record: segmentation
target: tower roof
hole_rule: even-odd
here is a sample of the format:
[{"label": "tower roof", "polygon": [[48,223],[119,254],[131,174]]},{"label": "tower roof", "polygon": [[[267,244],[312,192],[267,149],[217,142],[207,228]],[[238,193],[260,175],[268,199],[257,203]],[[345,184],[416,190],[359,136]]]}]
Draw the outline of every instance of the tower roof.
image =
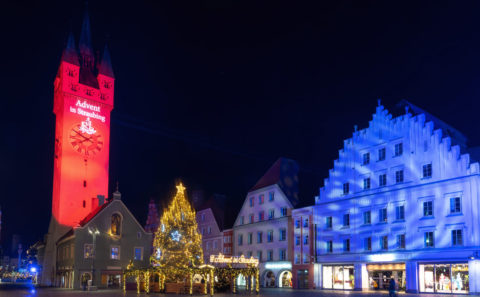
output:
[{"label": "tower roof", "polygon": [[100,74],[114,78],[113,67],[112,69],[111,59],[107,44],[105,44],[102,60],[101,59],[100,65],[98,70]]},{"label": "tower roof", "polygon": [[61,61],[62,61],[79,66],[80,64],[79,65],[78,53],[75,46],[75,42],[74,37],[72,32],[70,32],[68,36],[67,43],[62,54]]},{"label": "tower roof", "polygon": [[90,24],[90,20],[88,12],[88,10],[86,7],[85,11],[82,25],[80,37],[79,42],[79,51],[82,56],[87,55],[92,56],[93,58],[94,54],[92,43],[91,31]]}]

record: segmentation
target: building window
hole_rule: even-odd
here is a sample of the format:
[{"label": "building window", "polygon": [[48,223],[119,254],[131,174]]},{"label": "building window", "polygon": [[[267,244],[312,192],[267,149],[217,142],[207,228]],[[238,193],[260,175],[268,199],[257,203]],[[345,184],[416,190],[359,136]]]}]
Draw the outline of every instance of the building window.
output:
[{"label": "building window", "polygon": [[263,239],[263,232],[259,232],[261,231],[257,232],[257,243],[262,243]]},{"label": "building window", "polygon": [[343,226],[345,227],[349,227],[350,225],[350,215],[348,214],[344,214],[343,217]]},{"label": "building window", "polygon": [[371,211],[367,211],[363,212],[363,220],[364,224],[371,224]]},{"label": "building window", "polygon": [[404,180],[404,171],[402,170],[397,170],[399,171],[395,171],[395,177],[396,183],[402,183]]},{"label": "building window", "polygon": [[112,235],[119,236],[121,233],[121,222],[122,220],[120,214],[119,214],[116,213],[111,216],[111,226],[110,231]]},{"label": "building window", "polygon": [[249,199],[250,203],[249,201],[250,207],[252,207],[254,206],[254,197],[250,197],[250,201]]},{"label": "building window", "polygon": [[363,181],[363,189],[365,190],[370,189],[371,183],[371,182],[370,178],[364,178]]},{"label": "building window", "polygon": [[349,193],[349,183],[347,182],[343,184],[343,194],[345,195]]},{"label": "building window", "polygon": [[209,251],[210,249],[210,243],[208,240],[206,243],[206,250]]},{"label": "building window", "polygon": [[387,182],[387,178],[386,174],[380,174],[379,177],[379,185],[380,187],[385,186],[386,186]]},{"label": "building window", "polygon": [[306,218],[303,220],[303,226],[304,228],[308,228],[308,224],[309,220],[310,219]]},{"label": "building window", "polygon": [[213,248],[215,251],[218,247],[218,243],[215,239],[215,241],[213,241]]},{"label": "building window", "polygon": [[428,178],[432,177],[432,164],[430,163],[431,164],[427,164],[423,165],[423,178]]},{"label": "building window", "polygon": [[461,246],[463,245],[463,241],[462,230],[460,229],[456,230],[452,230],[451,232],[452,240],[452,245],[455,246]]},{"label": "building window", "polygon": [[252,251],[248,251],[247,254],[247,258],[251,258],[253,254],[253,252]]},{"label": "building window", "polygon": [[385,160],[386,153],[386,149],[384,148],[382,148],[378,150],[378,161],[382,161]]},{"label": "building window", "polygon": [[330,241],[326,241],[326,249],[327,253],[332,253],[333,251],[333,244],[332,240],[328,240]]},{"label": "building window", "polygon": [[94,256],[94,251],[93,244],[85,244],[84,247],[84,256],[85,260],[87,258],[93,258]]},{"label": "building window", "polygon": [[308,254],[305,254],[304,252],[303,257],[303,262],[304,264],[308,264],[309,262],[309,258]]},{"label": "building window", "polygon": [[296,229],[300,228],[300,220],[298,219],[296,220],[295,221],[295,228],[298,228]]},{"label": "building window", "polygon": [[135,247],[134,250],[134,260],[143,260],[143,247]]},{"label": "building window", "polygon": [[268,250],[267,253],[267,261],[273,261],[273,252],[272,250]]},{"label": "building window", "polygon": [[249,219],[249,223],[254,223],[254,214],[250,214]]},{"label": "building window", "polygon": [[296,235],[295,238],[295,245],[298,246],[300,245],[300,235]]},{"label": "building window", "polygon": [[326,217],[326,227],[327,229],[331,229],[332,227],[332,216],[328,216],[330,217]]},{"label": "building window", "polygon": [[252,244],[253,238],[253,233],[249,232],[251,233],[248,233],[247,239],[247,243],[250,245]]},{"label": "building window", "polygon": [[364,247],[365,251],[371,251],[372,249],[372,238],[370,237],[368,237],[364,239]]},{"label": "building window", "polygon": [[350,239],[344,239],[343,242],[343,251],[345,252],[349,252],[350,250]]},{"label": "building window", "polygon": [[285,207],[283,207],[279,210],[281,211],[281,215],[282,217],[287,216],[287,208]]},{"label": "building window", "polygon": [[201,214],[201,221],[205,221],[205,214]]},{"label": "building window", "polygon": [[239,234],[238,237],[238,244],[239,246],[243,245],[243,234]]},{"label": "building window", "polygon": [[364,153],[363,156],[363,161],[362,165],[366,165],[370,163],[370,153]]},{"label": "building window", "polygon": [[286,239],[286,230],[287,229],[283,228],[279,230],[279,236],[280,234],[279,239],[281,241],[285,241]]},{"label": "building window", "polygon": [[399,205],[401,206],[396,206],[396,220],[404,220],[404,205]]},{"label": "building window", "polygon": [[431,216],[433,216],[433,201],[426,201],[424,202],[423,203],[423,213],[424,217]]},{"label": "building window", "polygon": [[386,236],[381,236],[380,239],[380,249],[383,250],[388,250],[388,236],[384,235]]},{"label": "building window", "polygon": [[208,228],[208,234],[211,234],[212,229],[210,225]]},{"label": "building window", "polygon": [[286,259],[286,249],[280,249],[279,251],[280,261],[285,261]]},{"label": "building window", "polygon": [[260,262],[262,261],[262,251],[257,251],[257,257]]},{"label": "building window", "polygon": [[387,222],[388,218],[387,217],[387,208],[381,208],[383,209],[379,209],[379,221],[380,223],[385,222]]},{"label": "building window", "polygon": [[273,230],[269,230],[267,233],[267,242],[273,242]]},{"label": "building window", "polygon": [[264,219],[264,211],[260,211],[259,214],[259,221],[263,221]]},{"label": "building window", "polygon": [[305,235],[304,238],[303,243],[304,245],[308,245],[309,241],[309,239],[308,235]]},{"label": "building window", "polygon": [[275,198],[274,194],[276,193],[272,192],[269,192],[269,200],[270,202],[274,201],[274,196]]},{"label": "building window", "polygon": [[295,254],[295,264],[300,264],[300,255],[299,254]]},{"label": "building window", "polygon": [[395,144],[395,155],[393,156],[401,156],[403,153],[403,143],[397,143],[399,144]]},{"label": "building window", "polygon": [[461,198],[459,197],[453,197],[455,198],[450,198],[450,213],[454,214],[455,213],[461,213]]},{"label": "building window", "polygon": [[264,195],[262,194],[258,196],[259,204],[263,204],[264,202]]},{"label": "building window", "polygon": [[424,237],[425,248],[426,247],[434,247],[434,235],[433,231],[428,231],[430,232],[425,232]]},{"label": "building window", "polygon": [[110,257],[111,259],[120,260],[120,247],[118,246],[111,246],[111,250]]},{"label": "building window", "polygon": [[268,218],[269,220],[274,219],[274,215],[275,217],[274,213],[275,213],[273,209],[270,209],[269,211]]},{"label": "building window", "polygon": [[244,216],[241,216],[240,219],[240,225],[243,225],[244,223]]},{"label": "building window", "polygon": [[401,249],[405,249],[405,234],[401,234],[397,235],[397,248]]}]

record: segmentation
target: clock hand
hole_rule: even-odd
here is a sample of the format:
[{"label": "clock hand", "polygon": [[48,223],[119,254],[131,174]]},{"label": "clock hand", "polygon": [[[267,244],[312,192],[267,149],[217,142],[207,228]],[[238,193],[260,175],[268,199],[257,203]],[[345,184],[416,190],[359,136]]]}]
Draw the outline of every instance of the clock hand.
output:
[{"label": "clock hand", "polygon": [[83,135],[79,132],[75,130],[73,130],[73,131],[85,139],[87,140],[90,138],[87,138],[87,137]]}]

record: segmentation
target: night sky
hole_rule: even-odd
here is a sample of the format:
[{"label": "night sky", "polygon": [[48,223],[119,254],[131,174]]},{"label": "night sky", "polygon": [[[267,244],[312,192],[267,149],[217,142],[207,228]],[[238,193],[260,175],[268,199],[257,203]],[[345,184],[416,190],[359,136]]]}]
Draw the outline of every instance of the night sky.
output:
[{"label": "night sky", "polygon": [[[466,134],[472,146],[480,145],[478,118],[480,87],[480,3],[459,5],[456,0],[444,5],[437,1],[396,5],[389,1],[330,1],[315,1],[317,6],[299,4],[295,1],[221,1],[90,1],[89,6],[95,48],[101,50],[108,39],[116,79],[115,104],[112,114],[110,156],[110,192],[118,180],[124,201],[141,223],[145,223],[149,198],[166,202],[173,192],[175,179],[182,178],[189,190],[198,189],[227,195],[233,206],[241,204],[247,192],[278,157],[283,156],[297,160],[300,166],[300,195],[304,204],[312,204],[345,138],[350,137],[355,124],[366,128],[379,98],[388,110],[404,98],[428,111]],[[21,234],[24,244],[28,245],[41,238],[47,232],[51,209],[54,139],[53,82],[68,32],[71,28],[78,42],[84,6],[83,1],[11,1],[2,5],[0,61],[1,92],[0,201],[2,212],[2,242],[9,243],[12,234]]]}]

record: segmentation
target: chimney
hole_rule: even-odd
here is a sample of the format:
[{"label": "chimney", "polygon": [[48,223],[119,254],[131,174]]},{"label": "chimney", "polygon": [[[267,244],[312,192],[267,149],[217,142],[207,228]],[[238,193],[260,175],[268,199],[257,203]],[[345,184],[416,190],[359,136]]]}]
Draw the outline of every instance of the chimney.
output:
[{"label": "chimney", "polygon": [[98,202],[98,206],[102,206],[105,202],[105,196],[103,195],[97,195]]}]

